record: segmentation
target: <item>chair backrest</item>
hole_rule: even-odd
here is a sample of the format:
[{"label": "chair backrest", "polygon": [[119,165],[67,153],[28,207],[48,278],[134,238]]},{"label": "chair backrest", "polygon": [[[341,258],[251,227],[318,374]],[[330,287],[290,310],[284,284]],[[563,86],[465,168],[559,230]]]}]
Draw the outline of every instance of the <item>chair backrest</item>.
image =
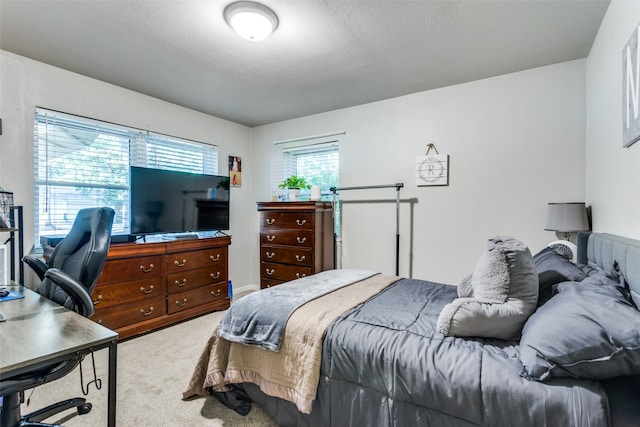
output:
[{"label": "chair backrest", "polygon": [[[109,248],[113,221],[115,213],[113,209],[104,207],[83,209],[78,212],[71,229],[67,236],[56,246],[49,260],[49,267],[58,269],[82,284],[90,296],[104,266]],[[37,288],[38,293],[70,309],[78,311],[73,300],[50,279],[45,278]]]}]

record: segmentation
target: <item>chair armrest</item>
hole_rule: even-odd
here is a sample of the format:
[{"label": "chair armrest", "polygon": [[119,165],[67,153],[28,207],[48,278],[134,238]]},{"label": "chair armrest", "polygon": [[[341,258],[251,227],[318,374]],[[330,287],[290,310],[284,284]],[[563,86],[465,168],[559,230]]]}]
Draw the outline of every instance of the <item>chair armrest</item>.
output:
[{"label": "chair armrest", "polygon": [[86,317],[90,317],[94,312],[94,306],[91,297],[85,289],[82,284],[77,281],[72,277],[66,274],[59,269],[55,268],[50,268],[45,272],[45,277],[49,279],[66,292],[74,301],[78,310],[78,313]]},{"label": "chair armrest", "polygon": [[49,266],[39,258],[32,255],[28,255],[23,257],[22,261],[26,263],[38,276],[42,281],[45,277],[45,273],[49,268]]}]

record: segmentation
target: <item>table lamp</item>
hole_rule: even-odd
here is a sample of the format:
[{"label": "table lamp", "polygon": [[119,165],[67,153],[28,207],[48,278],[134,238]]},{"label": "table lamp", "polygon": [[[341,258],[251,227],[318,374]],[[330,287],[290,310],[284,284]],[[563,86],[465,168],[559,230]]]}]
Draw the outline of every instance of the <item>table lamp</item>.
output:
[{"label": "table lamp", "polygon": [[545,230],[559,232],[564,234],[564,240],[551,242],[548,246],[553,248],[575,262],[576,254],[576,246],[568,240],[571,232],[585,231],[590,229],[585,203],[549,203],[548,206]]},{"label": "table lamp", "polygon": [[564,239],[569,241],[569,234],[573,232],[590,230],[590,228],[585,203],[549,203],[548,206],[545,230],[554,231],[564,233]]}]

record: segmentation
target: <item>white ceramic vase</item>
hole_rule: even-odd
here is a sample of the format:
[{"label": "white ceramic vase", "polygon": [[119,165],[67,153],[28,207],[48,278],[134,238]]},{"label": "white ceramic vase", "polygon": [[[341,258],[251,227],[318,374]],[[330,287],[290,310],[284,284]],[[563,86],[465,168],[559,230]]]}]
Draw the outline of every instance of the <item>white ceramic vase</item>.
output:
[{"label": "white ceramic vase", "polygon": [[299,199],[299,197],[300,189],[289,189],[289,201],[298,201]]}]

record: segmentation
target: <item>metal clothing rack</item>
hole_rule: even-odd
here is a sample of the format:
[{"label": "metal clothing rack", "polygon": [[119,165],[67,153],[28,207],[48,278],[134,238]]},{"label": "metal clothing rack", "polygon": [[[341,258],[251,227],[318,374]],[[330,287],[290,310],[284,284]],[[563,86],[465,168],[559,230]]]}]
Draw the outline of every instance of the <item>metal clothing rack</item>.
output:
[{"label": "metal clothing rack", "polygon": [[333,201],[334,211],[335,213],[336,194],[338,191],[357,190],[388,188],[396,188],[396,202],[395,200],[396,208],[396,248],[395,259],[396,265],[395,274],[399,276],[399,247],[400,243],[399,218],[400,190],[404,187],[404,183],[394,183],[396,184],[382,185],[359,186],[345,187],[331,187],[330,190],[333,194]]}]

